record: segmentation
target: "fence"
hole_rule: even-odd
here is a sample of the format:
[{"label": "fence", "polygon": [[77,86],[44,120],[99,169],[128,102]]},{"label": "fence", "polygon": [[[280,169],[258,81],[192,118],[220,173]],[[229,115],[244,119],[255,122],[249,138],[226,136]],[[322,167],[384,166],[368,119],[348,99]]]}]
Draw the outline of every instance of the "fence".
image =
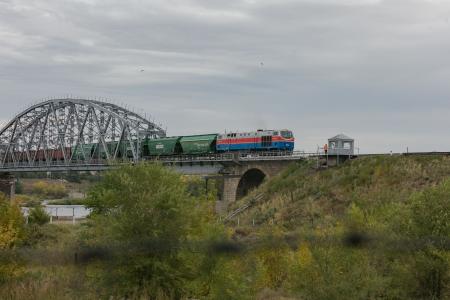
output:
[{"label": "fence", "polygon": [[[56,220],[57,221],[66,221],[68,220],[75,224],[77,220],[81,220],[87,218],[91,212],[91,210],[82,205],[44,205],[43,207],[45,211],[49,214],[50,218],[50,223],[52,223]],[[28,221],[29,213],[32,208],[22,207],[22,212]]]}]

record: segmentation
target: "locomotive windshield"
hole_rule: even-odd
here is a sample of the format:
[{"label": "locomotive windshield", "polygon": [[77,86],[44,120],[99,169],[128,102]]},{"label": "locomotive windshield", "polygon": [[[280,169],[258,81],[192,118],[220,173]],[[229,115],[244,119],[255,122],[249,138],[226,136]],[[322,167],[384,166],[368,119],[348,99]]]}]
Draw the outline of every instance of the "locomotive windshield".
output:
[{"label": "locomotive windshield", "polygon": [[292,138],[293,136],[292,132],[290,131],[281,131],[281,136],[284,138]]}]

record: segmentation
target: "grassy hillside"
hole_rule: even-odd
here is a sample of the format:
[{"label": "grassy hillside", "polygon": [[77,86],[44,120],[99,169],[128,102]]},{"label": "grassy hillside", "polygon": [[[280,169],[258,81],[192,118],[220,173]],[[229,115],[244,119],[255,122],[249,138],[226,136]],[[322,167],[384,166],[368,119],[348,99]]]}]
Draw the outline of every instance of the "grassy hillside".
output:
[{"label": "grassy hillside", "polygon": [[[94,212],[88,222],[73,227],[25,223],[19,208],[0,196],[0,299],[173,299],[292,299],[309,300],[360,299],[387,300],[400,299],[435,300],[450,299],[450,158],[431,157],[372,157],[355,160],[334,168],[315,170],[315,163],[303,162],[293,165],[282,174],[265,183],[255,194],[262,193],[265,197],[239,216],[240,224],[221,224],[213,212],[215,199],[213,190],[207,197],[203,194],[201,181],[193,182],[159,165],[126,166],[110,172],[91,190],[88,202]],[[249,201],[250,197],[233,205],[238,206]]]},{"label": "grassy hillside", "polygon": [[[282,174],[265,183],[255,194],[264,194],[263,198],[239,216],[239,226],[236,218],[231,223],[236,239],[249,243],[265,238],[271,242],[270,251],[261,254],[264,275],[269,277],[265,284],[275,290],[285,291],[296,299],[450,299],[450,158],[441,156],[415,157],[394,156],[390,157],[370,157],[354,160],[337,167],[321,170],[315,170],[315,163],[303,162],[293,165]],[[237,207],[251,200],[251,196],[233,205]]]},{"label": "grassy hillside", "polygon": [[[256,224],[275,223],[289,229],[294,229],[304,225],[315,226],[341,218],[352,203],[365,210],[374,210],[387,205],[404,203],[416,192],[435,186],[450,177],[450,158],[442,156],[382,156],[378,157],[367,157],[354,160],[333,168],[316,170],[316,162],[302,162],[294,164],[280,175],[265,184],[252,195],[264,193],[265,198],[240,216],[241,223],[250,224],[254,219]],[[237,207],[250,200],[251,196],[234,203],[232,208]]]}]

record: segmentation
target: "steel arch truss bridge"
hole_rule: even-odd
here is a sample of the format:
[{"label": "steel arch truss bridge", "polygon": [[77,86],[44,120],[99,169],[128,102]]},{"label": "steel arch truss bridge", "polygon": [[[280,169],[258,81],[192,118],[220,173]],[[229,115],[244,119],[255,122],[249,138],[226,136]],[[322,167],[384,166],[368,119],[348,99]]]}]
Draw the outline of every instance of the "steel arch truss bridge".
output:
[{"label": "steel arch truss bridge", "polygon": [[0,168],[25,168],[46,167],[54,165],[80,165],[107,164],[122,160],[138,161],[141,157],[141,144],[144,139],[165,137],[165,130],[135,113],[113,104],[94,100],[72,99],[68,98],[49,100],[33,106],[18,115],[0,130]]}]

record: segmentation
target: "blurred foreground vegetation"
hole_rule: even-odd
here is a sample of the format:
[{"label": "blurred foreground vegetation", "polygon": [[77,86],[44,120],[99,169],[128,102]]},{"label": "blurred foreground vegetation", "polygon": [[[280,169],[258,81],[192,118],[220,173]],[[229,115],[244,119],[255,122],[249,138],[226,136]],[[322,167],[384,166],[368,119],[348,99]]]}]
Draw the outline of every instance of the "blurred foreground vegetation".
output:
[{"label": "blurred foreground vegetation", "polygon": [[[224,225],[214,213],[216,189],[209,185],[207,195],[204,181],[194,177],[183,177],[157,165],[142,165],[125,167],[105,174],[102,180],[91,190],[87,201],[94,212],[88,221],[77,226],[45,224],[45,216],[36,211],[36,222],[25,223],[17,206],[0,198],[0,299],[450,299],[450,244],[450,159],[442,157],[384,157],[359,159],[336,168],[318,171],[308,162],[295,164],[279,176],[265,183],[255,194],[263,193],[264,198],[242,214],[238,226],[236,220]],[[251,195],[234,206],[242,205],[251,199]]]}]

